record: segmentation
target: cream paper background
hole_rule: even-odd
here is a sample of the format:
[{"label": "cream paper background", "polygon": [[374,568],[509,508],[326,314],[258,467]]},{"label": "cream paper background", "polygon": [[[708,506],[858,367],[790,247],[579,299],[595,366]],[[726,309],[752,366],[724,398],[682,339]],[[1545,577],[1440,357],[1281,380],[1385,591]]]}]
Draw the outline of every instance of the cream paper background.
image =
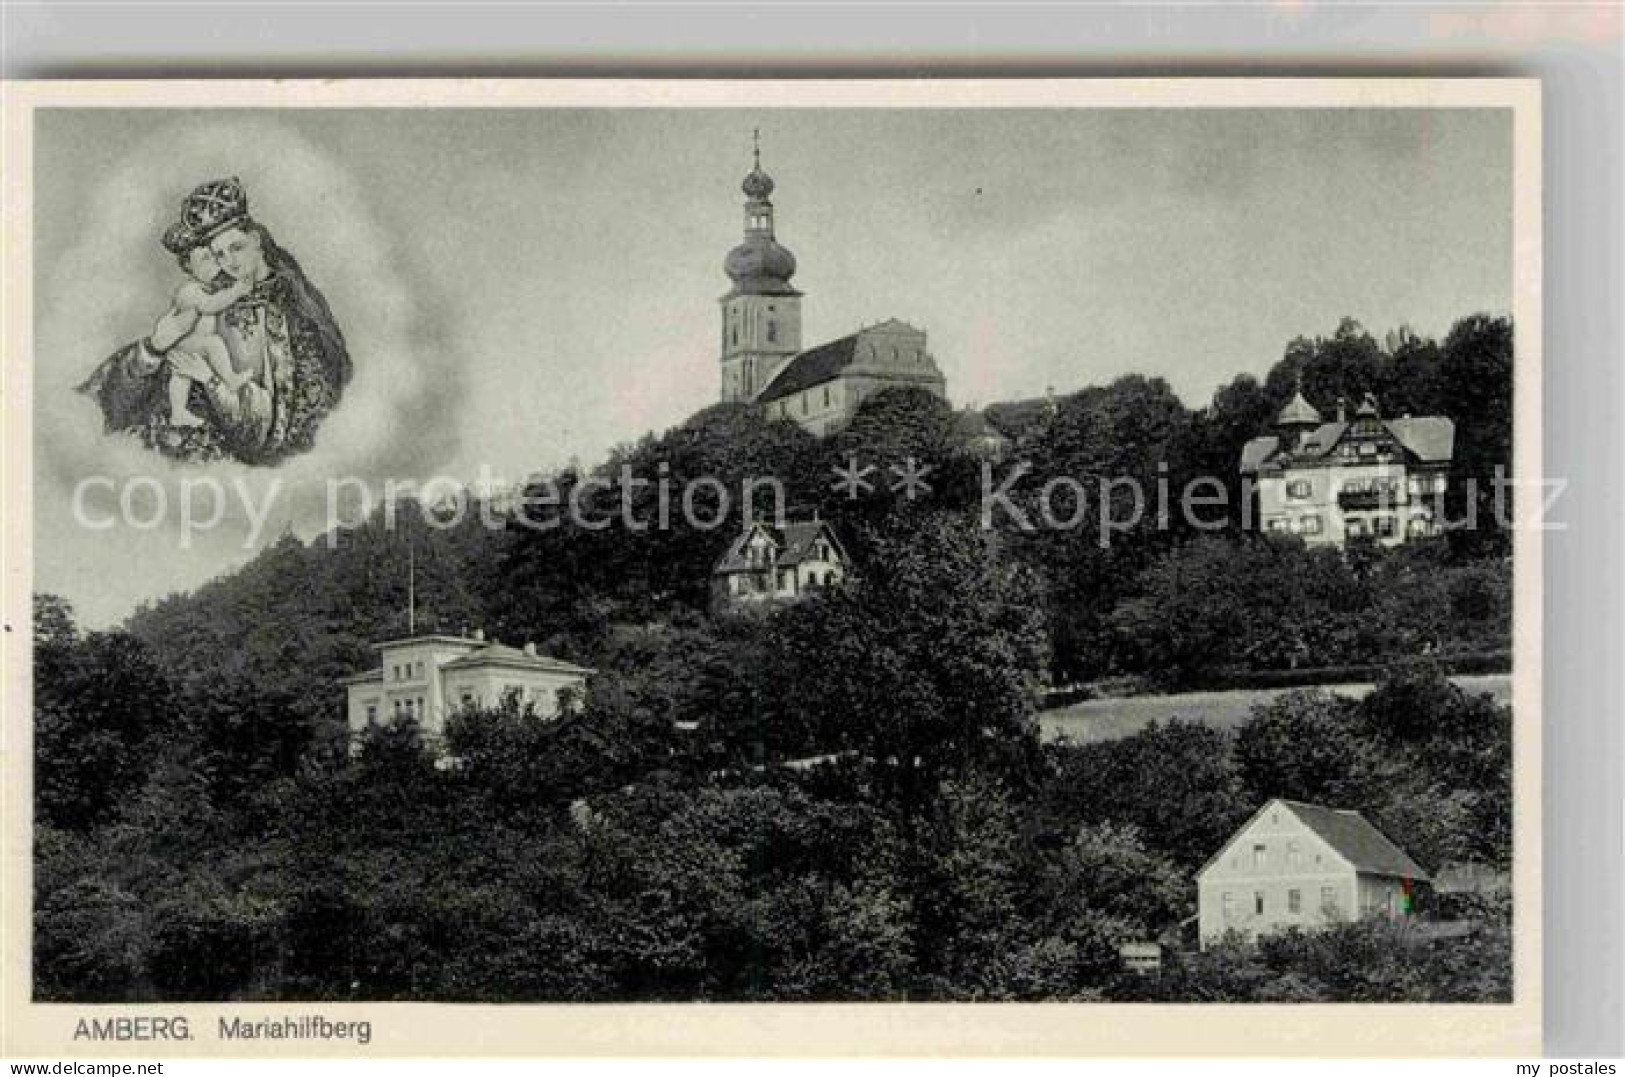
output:
[{"label": "cream paper background", "polygon": [[[1539,519],[1541,460],[1541,149],[1539,84],[1530,79],[1232,79],[712,81],[596,80],[428,80],[10,83],[4,85],[4,240],[0,311],[4,327],[0,388],[5,418],[0,460],[4,499],[0,573],[3,584],[3,720],[0,742],[4,826],[0,842],[0,1054],[16,1057],[300,1057],[660,1055],[1354,1055],[1381,1056],[1534,1055],[1540,1050],[1541,531],[1522,527],[1514,541],[1514,790],[1515,998],[1507,1005],[771,1004],[490,1005],[486,1004],[34,1004],[31,998],[31,680],[33,286],[31,196],[33,176],[32,115],[38,108],[729,107],[748,102],[752,108],[1313,108],[1507,108],[1513,115],[1514,187],[1515,450],[1517,520]],[[214,1037],[219,1015],[251,1020],[311,1013],[372,1022],[372,1043],[365,1047],[342,1041],[221,1042]],[[81,1017],[186,1015],[195,1037],[191,1042],[73,1042],[72,1033]]]}]

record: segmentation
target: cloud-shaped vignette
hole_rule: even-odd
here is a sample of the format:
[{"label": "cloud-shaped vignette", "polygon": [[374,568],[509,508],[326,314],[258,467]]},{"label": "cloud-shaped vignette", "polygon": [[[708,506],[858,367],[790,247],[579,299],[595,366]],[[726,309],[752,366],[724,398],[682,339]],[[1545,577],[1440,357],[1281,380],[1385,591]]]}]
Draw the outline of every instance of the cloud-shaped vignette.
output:
[{"label": "cloud-shaped vignette", "polygon": [[[324,527],[329,480],[358,480],[377,490],[389,479],[423,480],[454,455],[466,389],[466,359],[455,348],[460,336],[430,278],[401,254],[406,247],[370,211],[365,190],[339,161],[269,118],[204,114],[178,119],[87,190],[76,240],[36,284],[34,408],[36,580],[78,593],[113,592],[83,611],[93,623],[126,613],[136,599],[196,585],[252,555],[250,504],[272,508],[255,546],[290,528],[308,537]],[[313,450],[269,469],[225,461],[199,465],[168,460],[127,437],[104,434],[97,404],[74,388],[115,348],[148,334],[182,277],[159,240],[187,192],[198,183],[230,174],[242,178],[252,214],[300,264],[331,305],[353,359],[354,375],[339,405],[321,424]],[[113,491],[141,487],[139,526],[121,520],[106,528],[87,529],[74,517],[73,492],[86,478],[108,481]],[[182,487],[207,474],[232,489],[219,524],[180,543]],[[90,501],[100,522],[113,501],[103,484]],[[165,515],[157,518],[153,482],[164,491]]]}]

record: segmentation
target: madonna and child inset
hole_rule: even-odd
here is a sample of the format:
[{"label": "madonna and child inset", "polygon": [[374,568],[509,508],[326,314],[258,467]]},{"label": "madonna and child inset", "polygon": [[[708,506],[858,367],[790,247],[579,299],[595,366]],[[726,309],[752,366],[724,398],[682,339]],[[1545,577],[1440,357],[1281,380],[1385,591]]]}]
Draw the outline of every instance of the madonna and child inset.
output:
[{"label": "madonna and child inset", "polygon": [[185,196],[177,221],[165,230],[160,243],[178,261],[183,277],[149,335],[118,348],[78,387],[101,405],[106,433],[125,435],[170,458],[197,463],[228,459],[251,465],[274,465],[313,448],[321,422],[337,404],[353,372],[344,337],[327,301],[290,252],[279,246],[266,226],[249,216],[247,192],[234,176],[204,183]]}]

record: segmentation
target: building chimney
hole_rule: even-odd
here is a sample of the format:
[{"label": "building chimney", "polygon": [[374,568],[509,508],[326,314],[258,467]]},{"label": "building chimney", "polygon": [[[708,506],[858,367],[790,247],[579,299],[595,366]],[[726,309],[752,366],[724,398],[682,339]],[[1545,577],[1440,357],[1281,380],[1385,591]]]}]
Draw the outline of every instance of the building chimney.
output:
[{"label": "building chimney", "polygon": [[473,633],[473,640],[484,642],[485,638],[485,633],[483,628],[476,628]]},{"label": "building chimney", "polygon": [[1346,422],[1346,409],[1347,401],[1345,396],[1339,395],[1337,399],[1337,421],[1340,423]]},{"label": "building chimney", "polygon": [[537,652],[535,642],[526,642],[523,648],[523,653],[530,657],[537,657]]}]

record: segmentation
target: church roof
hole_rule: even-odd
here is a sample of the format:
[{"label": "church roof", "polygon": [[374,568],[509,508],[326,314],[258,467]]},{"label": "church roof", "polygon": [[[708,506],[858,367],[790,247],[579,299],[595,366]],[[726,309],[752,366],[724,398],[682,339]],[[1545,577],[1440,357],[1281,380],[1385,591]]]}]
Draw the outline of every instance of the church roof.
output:
[{"label": "church roof", "polygon": [[[913,368],[913,372],[885,366],[871,367],[880,378],[902,385],[920,385],[941,381],[941,374],[924,349],[925,333],[898,319],[891,318],[843,337],[802,352],[791,358],[757,398],[758,403],[767,404],[831,380],[859,362],[875,362],[877,348],[905,337],[918,342],[920,355],[926,360],[925,365]],[[863,347],[866,338],[870,346]]]},{"label": "church roof", "polygon": [[758,398],[758,402],[767,403],[828,381],[853,364],[856,359],[859,334],[855,333],[799,353],[790,360]]},{"label": "church roof", "polygon": [[734,284],[727,296],[746,294],[751,295],[793,296],[802,294],[788,282],[797,269],[794,254],[769,234],[752,234],[729,252],[725,259],[724,270]]}]

